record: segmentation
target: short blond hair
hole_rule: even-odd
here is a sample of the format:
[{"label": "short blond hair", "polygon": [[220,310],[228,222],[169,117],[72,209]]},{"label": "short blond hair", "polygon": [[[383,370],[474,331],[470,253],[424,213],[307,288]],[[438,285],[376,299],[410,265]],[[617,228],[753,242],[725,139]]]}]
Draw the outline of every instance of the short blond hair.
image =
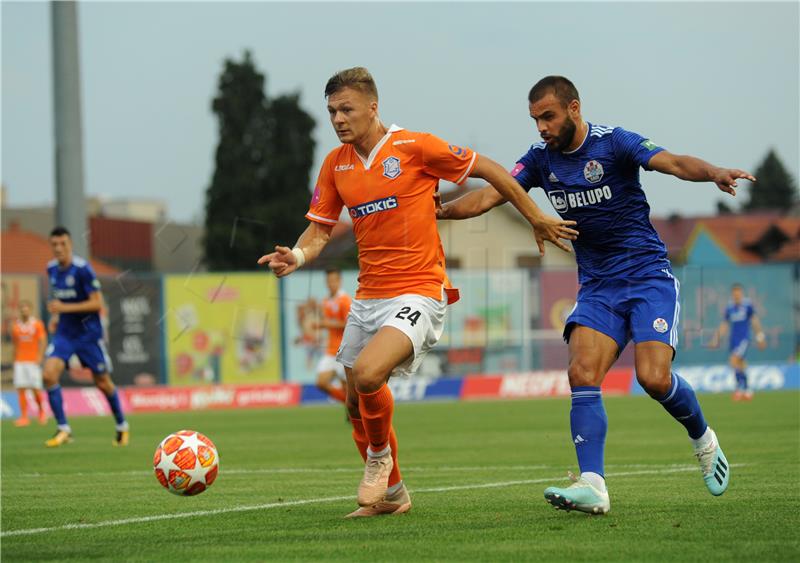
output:
[{"label": "short blond hair", "polygon": [[378,95],[377,87],[373,78],[369,71],[364,67],[353,67],[335,73],[327,82],[325,88],[325,98],[329,97],[333,94],[345,88],[352,88],[372,97],[377,101]]}]

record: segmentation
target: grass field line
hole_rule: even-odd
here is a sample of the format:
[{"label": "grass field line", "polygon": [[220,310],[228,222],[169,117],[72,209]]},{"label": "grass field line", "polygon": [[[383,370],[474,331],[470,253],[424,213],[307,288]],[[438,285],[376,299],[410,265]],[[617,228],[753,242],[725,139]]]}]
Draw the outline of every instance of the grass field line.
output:
[{"label": "grass field line", "polygon": [[[64,531],[100,528],[152,522],[156,521],[218,515],[229,513],[264,510],[275,508],[353,500],[353,495],[326,497],[251,505],[237,506],[225,508],[156,515],[103,521],[92,523],[77,523],[58,526],[4,531],[0,533],[0,537],[6,537],[32,535]],[[448,486],[411,490],[413,494],[435,493],[494,488],[499,488],[564,481],[563,475],[557,477]],[[691,466],[674,466],[651,470],[645,470],[611,473],[606,474],[607,478],[627,477],[696,471],[699,469],[695,464]],[[745,464],[732,464],[732,467],[741,467]]]},{"label": "grass field line", "polygon": [[[481,466],[402,466],[403,471],[416,473],[435,472],[467,472],[490,471],[520,471],[550,469],[562,469],[561,465],[488,465]],[[346,467],[304,467],[254,468],[231,468],[223,467],[222,471],[227,475],[274,474],[335,473],[348,473],[361,471],[362,467],[356,466],[348,466]],[[152,470],[129,470],[125,471],[107,471],[66,473],[62,472],[54,473],[21,473],[15,477],[35,478],[59,476],[64,477],[121,476],[142,476],[152,474]],[[642,468],[675,468],[685,467],[685,464],[607,464],[606,468],[621,468],[625,469]],[[5,475],[6,478],[15,476]]]}]

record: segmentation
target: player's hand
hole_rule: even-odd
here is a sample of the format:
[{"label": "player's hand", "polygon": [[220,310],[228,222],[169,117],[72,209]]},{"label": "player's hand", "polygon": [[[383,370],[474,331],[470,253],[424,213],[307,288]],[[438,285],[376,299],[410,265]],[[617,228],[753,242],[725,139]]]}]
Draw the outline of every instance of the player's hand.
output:
[{"label": "player's hand", "polygon": [[275,246],[275,252],[262,256],[258,261],[259,265],[267,264],[276,276],[280,278],[289,275],[297,269],[297,262],[295,257],[290,248],[282,246]]},{"label": "player's hand", "polygon": [[736,196],[737,179],[746,179],[752,182],[756,182],[756,178],[746,171],[737,169],[730,169],[718,168],[713,178],[713,181],[721,191],[728,193],[733,196]]},{"label": "player's hand", "polygon": [[55,317],[51,317],[48,322],[48,331],[50,334],[54,334],[56,332],[58,324],[58,319]]},{"label": "player's hand", "polygon": [[47,304],[47,308],[49,313],[53,314],[57,314],[63,312],[64,312],[64,303],[59,300],[50,300]]},{"label": "player's hand", "polygon": [[438,191],[434,192],[435,214],[437,219],[448,219],[450,211],[448,207],[443,207],[441,199],[441,195]]},{"label": "player's hand", "polygon": [[544,241],[549,241],[559,248],[567,252],[572,252],[571,248],[563,243],[560,239],[574,241],[580,233],[571,227],[576,225],[575,221],[562,219],[543,214],[533,223],[534,234],[540,254],[544,256],[545,252]]}]

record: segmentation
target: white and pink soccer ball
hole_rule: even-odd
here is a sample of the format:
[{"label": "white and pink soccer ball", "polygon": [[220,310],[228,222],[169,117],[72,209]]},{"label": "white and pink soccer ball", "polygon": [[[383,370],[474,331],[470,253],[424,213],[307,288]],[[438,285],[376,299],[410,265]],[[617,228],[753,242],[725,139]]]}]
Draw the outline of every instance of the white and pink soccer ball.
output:
[{"label": "white and pink soccer ball", "polygon": [[211,440],[199,432],[188,430],[182,430],[168,436],[160,443],[155,452],[153,461],[155,475],[160,484],[171,493],[182,496],[189,496],[196,495],[204,491],[213,484],[218,474],[219,460],[217,449]]}]

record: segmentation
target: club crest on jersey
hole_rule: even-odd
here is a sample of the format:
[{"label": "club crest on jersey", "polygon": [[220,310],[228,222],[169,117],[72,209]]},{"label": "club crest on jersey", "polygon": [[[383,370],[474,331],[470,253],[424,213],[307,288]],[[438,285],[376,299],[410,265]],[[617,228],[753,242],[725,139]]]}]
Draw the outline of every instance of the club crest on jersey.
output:
[{"label": "club crest on jersey", "polygon": [[551,202],[556,211],[561,212],[566,212],[569,208],[565,191],[563,190],[555,190],[548,193]]},{"label": "club crest on jersey", "polygon": [[400,167],[400,161],[397,157],[391,156],[382,161],[383,167],[384,168],[383,175],[384,176],[390,179],[394,179],[400,175],[402,171]]},{"label": "club crest on jersey", "polygon": [[595,160],[591,160],[585,165],[584,170],[584,176],[586,180],[592,183],[596,183],[602,180],[604,174],[604,170],[602,166],[599,162]]},{"label": "club crest on jersey", "polygon": [[660,333],[664,333],[668,331],[669,326],[666,320],[662,318],[658,318],[653,321],[653,329]]},{"label": "club crest on jersey", "polygon": [[390,196],[385,198],[357,205],[351,208],[349,212],[351,217],[355,219],[357,218],[364,217],[371,214],[390,210],[398,207],[398,204],[396,196]]}]

